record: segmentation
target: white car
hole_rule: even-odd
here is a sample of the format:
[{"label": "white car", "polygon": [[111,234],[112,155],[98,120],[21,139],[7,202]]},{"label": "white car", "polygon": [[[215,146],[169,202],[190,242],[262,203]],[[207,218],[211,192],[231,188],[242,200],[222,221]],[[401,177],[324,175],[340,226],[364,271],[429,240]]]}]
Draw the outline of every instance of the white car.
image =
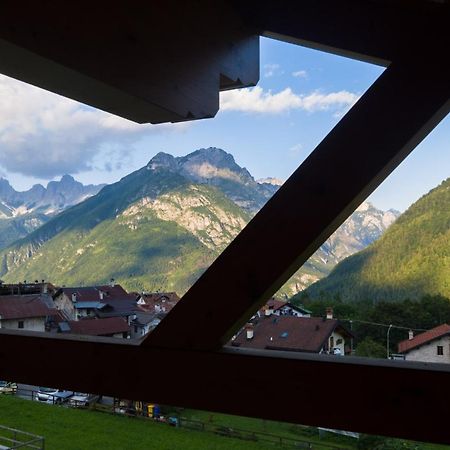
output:
[{"label": "white car", "polygon": [[73,407],[85,407],[89,406],[90,403],[95,402],[98,396],[92,394],[75,392],[73,396],[70,397],[69,401],[69,405]]},{"label": "white car", "polygon": [[39,387],[38,391],[35,395],[35,400],[52,404],[60,404],[68,401],[69,398],[74,394],[73,391],[68,391],[52,388],[43,387]]},{"label": "white car", "polygon": [[15,394],[17,390],[17,384],[13,382],[1,381],[0,382],[0,394]]}]

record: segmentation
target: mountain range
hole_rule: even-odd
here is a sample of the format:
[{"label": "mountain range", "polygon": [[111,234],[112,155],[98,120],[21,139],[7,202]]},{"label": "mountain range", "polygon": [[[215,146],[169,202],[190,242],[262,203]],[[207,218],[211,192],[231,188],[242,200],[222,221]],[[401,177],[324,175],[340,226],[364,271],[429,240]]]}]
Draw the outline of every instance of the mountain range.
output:
[{"label": "mountain range", "polygon": [[[218,148],[198,149],[182,158],[160,152],[144,167],[128,175],[116,183],[106,186],[95,195],[63,211],[0,253],[1,275],[7,281],[47,279],[59,284],[73,284],[82,285],[103,283],[113,277],[129,289],[140,290],[176,290],[182,295],[283,183],[275,179],[255,180],[248,171],[237,164],[232,155]],[[381,211],[365,202],[291,279],[283,289],[283,293],[289,296],[329,273],[336,263],[377,239],[396,218],[399,213],[395,211]]]},{"label": "mountain range", "polygon": [[307,296],[312,299],[340,298],[344,301],[352,302],[368,300],[373,301],[381,300],[396,301],[407,299],[416,300],[428,295],[440,295],[450,299],[450,177],[416,202],[403,214],[398,219],[381,238],[360,252],[353,255],[338,264],[329,275],[311,286],[298,297]]},{"label": "mountain range", "polygon": [[84,185],[69,175],[64,175],[60,181],[52,181],[48,183],[47,187],[37,184],[27,191],[19,192],[14,189],[5,178],[0,178],[0,249],[4,248],[15,241],[26,236],[63,210],[80,202],[97,193],[105,185]]}]

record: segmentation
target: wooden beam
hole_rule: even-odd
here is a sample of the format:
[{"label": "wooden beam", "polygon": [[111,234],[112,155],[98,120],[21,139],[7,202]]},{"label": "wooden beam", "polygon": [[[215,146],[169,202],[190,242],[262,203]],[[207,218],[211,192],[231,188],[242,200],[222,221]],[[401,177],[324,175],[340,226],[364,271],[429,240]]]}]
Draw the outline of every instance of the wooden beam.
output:
[{"label": "wooden beam", "polygon": [[[248,25],[255,27],[265,36],[368,62],[385,65],[407,55],[414,60],[418,60],[421,56],[434,52],[435,47],[445,42],[448,49],[449,43],[448,23],[450,19],[450,4],[446,2],[437,2],[418,0],[365,1],[357,0],[304,0],[300,1],[284,0],[249,0],[245,1],[233,0],[232,4]],[[440,56],[438,51],[435,56]]]},{"label": "wooden beam", "polygon": [[212,3],[205,0],[182,2],[167,0],[163,2],[131,0],[127,3],[85,2],[70,3],[32,2],[25,6],[20,2],[6,0],[0,4],[0,72],[12,77],[135,121],[143,123],[175,122],[212,117],[217,113],[219,106],[219,90],[256,85],[259,78],[259,37],[252,28],[243,26],[239,17],[224,0]]},{"label": "wooden beam", "polygon": [[[426,441],[450,443],[450,435],[447,428],[450,393],[450,365],[401,362],[392,362],[351,357],[342,357],[301,354],[291,352],[246,350],[227,348],[219,352],[204,352],[174,349],[159,349],[134,345],[125,340],[101,338],[62,337],[41,333],[0,331],[0,378],[29,384],[60,387],[83,392],[99,393],[122,398],[289,422]],[[330,413],[334,408],[339,413]]]},{"label": "wooden beam", "polygon": [[379,78],[245,228],[192,287],[164,320],[145,340],[142,345],[210,350],[221,348],[264,302],[274,294],[338,227],[399,164],[448,112],[450,92],[449,71],[433,61],[421,61],[420,64],[392,64]]}]

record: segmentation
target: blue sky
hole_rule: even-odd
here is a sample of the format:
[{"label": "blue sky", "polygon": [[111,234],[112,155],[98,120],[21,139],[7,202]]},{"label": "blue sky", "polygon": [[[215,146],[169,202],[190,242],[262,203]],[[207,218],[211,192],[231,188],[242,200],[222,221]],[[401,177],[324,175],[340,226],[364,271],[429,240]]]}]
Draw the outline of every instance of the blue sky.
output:
[{"label": "blue sky", "polygon": [[[178,125],[140,126],[4,77],[0,78],[0,175],[7,177],[16,189],[23,190],[38,182],[43,183],[69,172],[84,183],[113,182],[146,164],[157,152],[162,151],[179,156],[203,147],[217,146],[233,154],[238,164],[246,167],[255,178],[274,176],[285,180],[335,125],[356,100],[384,70],[380,67],[268,39],[261,39],[261,77],[257,88],[241,91],[229,91],[221,96],[221,109],[216,118]],[[403,211],[414,201],[450,175],[450,154],[449,149],[450,121],[447,117],[370,198],[375,205],[384,209],[395,208]]]}]

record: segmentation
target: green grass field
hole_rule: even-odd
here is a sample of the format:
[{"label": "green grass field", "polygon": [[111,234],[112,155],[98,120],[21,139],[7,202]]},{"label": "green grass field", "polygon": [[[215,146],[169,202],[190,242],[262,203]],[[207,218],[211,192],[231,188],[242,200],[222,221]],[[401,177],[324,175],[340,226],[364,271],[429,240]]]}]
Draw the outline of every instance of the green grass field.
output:
[{"label": "green grass field", "polygon": [[152,449],[171,450],[245,450],[273,448],[256,443],[218,436],[213,434],[174,428],[168,425],[150,421],[86,410],[79,410],[43,404],[8,396],[0,396],[0,425],[15,428],[45,437],[46,450],[148,450]]},{"label": "green grass field", "polygon": [[[171,427],[169,425],[148,420],[88,410],[79,410],[39,403],[10,396],[0,395],[0,425],[39,435],[45,437],[46,450],[150,450],[154,449],[169,450],[248,450],[259,449],[264,450],[280,448],[272,444],[240,440],[211,433]],[[289,438],[307,440],[313,443],[314,450],[325,450],[327,443],[344,449],[357,449],[357,441],[349,438],[328,435],[320,438],[315,429],[291,424],[199,411],[184,410],[183,416],[217,426],[272,434]],[[427,444],[407,444],[397,440],[394,447],[389,446],[380,448],[434,450],[448,449],[450,447]]]}]

